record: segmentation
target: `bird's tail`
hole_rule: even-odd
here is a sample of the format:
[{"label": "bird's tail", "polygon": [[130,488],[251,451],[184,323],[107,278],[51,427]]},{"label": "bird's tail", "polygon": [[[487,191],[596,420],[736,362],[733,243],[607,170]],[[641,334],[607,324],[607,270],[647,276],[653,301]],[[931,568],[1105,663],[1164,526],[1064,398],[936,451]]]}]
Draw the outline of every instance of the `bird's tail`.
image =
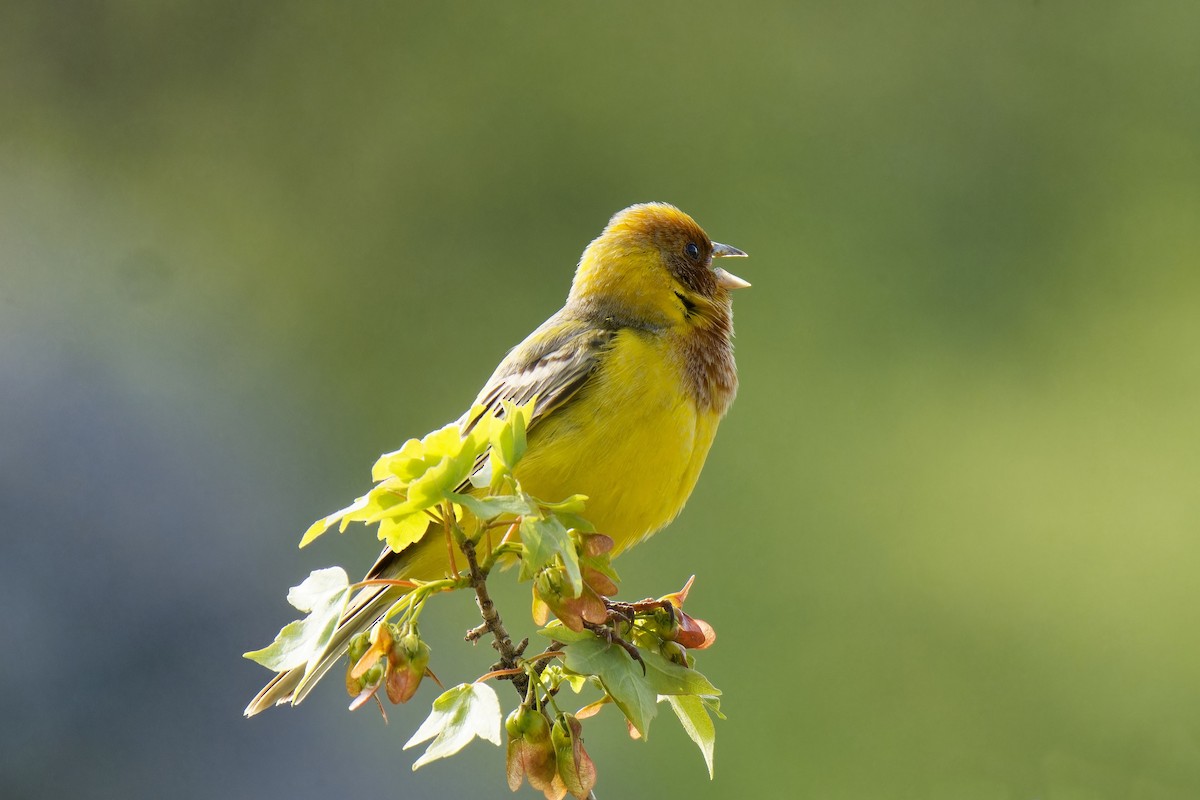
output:
[{"label": "bird's tail", "polygon": [[[346,653],[351,639],[371,628],[390,607],[407,593],[408,589],[391,586],[370,586],[361,590],[344,613],[322,655],[310,668],[306,665],[279,673],[257,694],[244,711],[245,716],[249,717],[275,705],[287,703],[294,705],[300,703],[318,682]],[[368,573],[367,578],[427,577],[423,573],[439,568],[434,565],[440,548],[432,547],[430,542],[423,541],[408,547],[399,555],[387,549]],[[432,535],[425,539],[436,540]]]},{"label": "bird's tail", "polygon": [[353,611],[348,611],[339,624],[321,657],[310,670],[304,665],[279,673],[257,694],[243,712],[248,718],[272,706],[286,703],[299,704],[316,684],[341,658],[346,652],[351,639],[370,628],[405,591],[391,587],[364,589],[369,594],[365,597],[360,595]]}]

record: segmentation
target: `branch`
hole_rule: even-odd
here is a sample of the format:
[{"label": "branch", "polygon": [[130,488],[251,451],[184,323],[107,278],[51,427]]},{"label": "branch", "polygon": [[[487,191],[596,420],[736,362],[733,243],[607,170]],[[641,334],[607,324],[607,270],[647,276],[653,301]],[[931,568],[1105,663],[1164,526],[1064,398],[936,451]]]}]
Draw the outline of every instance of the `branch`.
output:
[{"label": "branch", "polygon": [[[501,670],[517,669],[528,640],[524,640],[518,645],[514,645],[488,591],[486,583],[488,572],[480,568],[476,555],[475,544],[465,537],[459,544],[469,566],[469,577],[483,621],[482,629],[474,629],[468,633],[467,639],[471,641],[477,640],[485,631],[491,632],[494,638],[493,646],[501,656],[497,667]],[[520,696],[524,697],[528,689],[528,677],[523,671],[510,677]]]},{"label": "branch", "polygon": [[[489,572],[478,565],[475,544],[465,537],[459,543],[468,564],[470,580],[483,621],[483,626],[468,631],[465,639],[475,642],[486,632],[491,632],[494,638],[493,646],[501,656],[497,671],[513,670],[515,674],[495,677],[510,678],[519,695],[524,698],[528,692],[529,677],[523,670],[518,670],[518,665],[528,642],[527,638],[515,647],[488,591],[486,583]],[[546,656],[562,648],[562,643],[555,641],[539,657],[534,669],[540,674],[549,662]],[[588,794],[587,800],[597,800],[594,791]]]}]

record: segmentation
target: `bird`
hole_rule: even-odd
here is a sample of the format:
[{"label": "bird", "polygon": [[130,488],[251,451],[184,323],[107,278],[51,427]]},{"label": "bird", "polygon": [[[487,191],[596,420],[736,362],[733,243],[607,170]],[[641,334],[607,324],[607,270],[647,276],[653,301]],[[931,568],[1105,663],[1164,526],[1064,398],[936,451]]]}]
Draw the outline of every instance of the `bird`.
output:
[{"label": "bird", "polygon": [[[717,259],[747,256],[740,249],[713,241],[692,217],[671,204],[640,203],[618,211],[580,257],[565,305],[506,355],[480,392],[471,408],[500,409],[504,402],[535,402],[527,431],[527,450],[513,472],[525,491],[535,497],[557,500],[577,493],[588,496],[585,514],[596,530],[612,538],[614,555],[656,533],[676,517],[693,491],[719,424],[734,400],[739,385],[734,357],[731,292],[751,284],[713,263]],[[322,676],[343,656],[352,637],[369,629],[406,590],[392,586],[363,588],[345,611],[328,646],[316,664],[279,673],[247,706],[246,717],[278,704],[300,702]],[[451,570],[443,537],[428,535],[397,553],[385,548],[366,578],[440,579]]]}]

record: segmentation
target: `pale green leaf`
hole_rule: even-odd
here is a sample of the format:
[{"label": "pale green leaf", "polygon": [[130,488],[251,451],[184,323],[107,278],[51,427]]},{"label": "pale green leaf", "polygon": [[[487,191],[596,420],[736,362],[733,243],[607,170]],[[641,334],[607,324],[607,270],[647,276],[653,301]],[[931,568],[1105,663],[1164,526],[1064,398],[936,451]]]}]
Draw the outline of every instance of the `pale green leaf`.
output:
[{"label": "pale green leaf", "polygon": [[426,461],[428,462],[445,457],[454,458],[463,448],[464,442],[460,428],[457,423],[452,423],[426,435],[421,441],[424,448]]},{"label": "pale green leaf", "polygon": [[494,473],[511,472],[524,454],[527,445],[526,432],[536,401],[536,397],[524,406],[519,406],[507,401],[502,402],[503,418],[492,423],[489,430],[491,449],[490,459]]},{"label": "pale green leaf", "polygon": [[428,434],[421,440],[409,440],[400,450],[380,456],[371,473],[376,481],[394,480],[392,488],[404,491],[410,511],[421,510],[441,501],[445,492],[453,490],[466,479],[474,466],[475,460],[486,444],[486,437],[472,433],[464,438],[458,423],[452,423]]},{"label": "pale green leaf", "polygon": [[356,499],[353,504],[347,507],[316,521],[306,530],[300,542],[299,547],[303,548],[324,533],[330,527],[345,517],[361,512],[369,506],[369,495],[365,495]]},{"label": "pale green leaf", "polygon": [[543,501],[539,501],[540,505],[557,515],[563,514],[568,515],[578,515],[583,513],[588,496],[581,494],[575,494],[561,501],[552,503]]},{"label": "pale green leaf", "polygon": [[282,629],[271,644],[262,649],[245,653],[244,657],[275,671],[280,672],[312,663],[322,655],[334,632],[348,601],[351,591],[346,573],[339,566],[315,571],[303,582],[289,591],[288,601],[299,610],[311,612],[304,619],[291,622]]},{"label": "pale green leaf", "polygon": [[287,597],[289,604],[301,611],[309,612],[322,605],[326,604],[331,596],[349,588],[349,579],[343,568],[337,566],[315,570],[300,584],[290,588]]},{"label": "pale green leaf", "polygon": [[412,480],[424,471],[424,445],[419,439],[408,439],[399,450],[381,455],[372,468],[372,479],[378,483],[390,476],[394,476],[405,482]]},{"label": "pale green leaf", "polygon": [[566,671],[560,663],[553,662],[542,673],[541,680],[542,686],[552,690],[556,689],[566,682],[575,694],[580,694],[589,683],[598,679]]},{"label": "pale green leaf", "polygon": [[490,460],[486,460],[482,466],[471,474],[468,479],[471,486],[477,489],[482,489],[492,486],[493,477],[496,473]]},{"label": "pale green leaf", "polygon": [[543,628],[539,629],[537,633],[550,639],[565,643],[588,641],[596,638],[594,633],[586,629],[576,632],[566,627],[561,621],[553,620]]},{"label": "pale green leaf", "polygon": [[510,424],[512,432],[512,441],[511,466],[515,466],[521,459],[526,451],[527,443],[527,430],[528,422],[532,415],[533,408],[536,401],[536,397],[525,406],[519,407],[514,405],[506,408],[506,419]]},{"label": "pale green leaf", "polygon": [[434,505],[442,500],[444,492],[453,490],[462,479],[455,476],[455,461],[446,455],[430,466],[422,475],[411,482],[407,489],[407,505],[413,510],[423,509]]},{"label": "pale green leaf", "polygon": [[447,492],[446,497],[452,501],[461,505],[477,517],[484,520],[491,520],[502,514],[509,514],[515,516],[521,516],[533,513],[536,509],[523,496],[515,495],[498,495],[480,498],[469,495],[452,492]]},{"label": "pale green leaf", "polygon": [[477,736],[500,746],[501,712],[498,697],[491,687],[483,683],[469,683],[456,686],[446,691],[435,700],[430,714],[404,746],[407,749],[433,738],[425,752],[412,766],[413,771],[432,761],[454,755]]},{"label": "pale green leaf", "polygon": [[404,516],[385,518],[379,521],[378,534],[379,538],[387,543],[388,547],[394,552],[399,553],[405,548],[423,538],[429,527],[431,520],[429,516],[421,510]]},{"label": "pale green leaf", "polygon": [[669,695],[663,697],[671,706],[688,736],[700,749],[712,780],[714,772],[714,759],[715,727],[706,709],[706,705],[701,698],[693,695]]},{"label": "pale green leaf", "polygon": [[675,663],[656,652],[648,650],[641,651],[646,667],[646,678],[659,695],[705,695],[714,696],[722,694],[704,675],[693,669]]},{"label": "pale green leaf", "polygon": [[494,471],[510,472],[515,461],[515,446],[512,426],[508,424],[501,424],[493,429],[491,437],[491,459]]},{"label": "pale green leaf", "polygon": [[543,567],[553,562],[556,556],[560,558],[567,571],[574,597],[578,597],[583,588],[583,583],[576,549],[568,531],[558,519],[553,516],[543,519],[531,516],[522,517],[520,528],[521,540],[526,549],[526,555],[522,560],[519,578],[523,580],[531,578]]}]

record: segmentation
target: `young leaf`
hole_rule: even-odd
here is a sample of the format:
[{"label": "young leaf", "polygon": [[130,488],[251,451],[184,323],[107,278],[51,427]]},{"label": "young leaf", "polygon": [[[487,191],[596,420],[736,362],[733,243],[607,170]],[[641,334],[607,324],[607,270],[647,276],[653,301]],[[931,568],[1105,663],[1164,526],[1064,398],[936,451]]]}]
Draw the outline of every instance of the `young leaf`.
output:
[{"label": "young leaf", "polygon": [[423,442],[417,439],[408,439],[399,450],[381,455],[373,466],[372,473],[372,480],[380,482],[392,475],[406,482],[411,480],[421,474],[424,470],[424,456],[425,450]]},{"label": "young leaf", "polygon": [[408,546],[423,538],[430,525],[431,519],[423,510],[408,515],[383,519],[379,521],[378,532],[379,539],[385,541],[393,552],[398,553]]},{"label": "young leaf", "polygon": [[298,546],[303,548],[324,533],[330,527],[344,518],[354,514],[363,512],[368,506],[370,499],[369,494],[358,498],[349,506],[314,522],[305,532]]},{"label": "young leaf", "polygon": [[323,605],[327,604],[330,597],[349,588],[349,578],[342,567],[331,567],[313,571],[301,584],[290,588],[287,597],[288,602],[298,610],[310,612]]},{"label": "young leaf", "polygon": [[693,669],[676,664],[656,652],[643,649],[641,653],[646,667],[646,677],[653,689],[660,695],[703,695],[714,696],[722,694],[704,675]]},{"label": "young leaf", "polygon": [[596,634],[586,630],[577,632],[568,628],[556,619],[536,632],[549,639],[569,644],[569,643],[595,640]]},{"label": "young leaf", "polygon": [[597,676],[608,693],[613,699],[626,717],[642,735],[646,738],[649,723],[657,711],[657,694],[642,672],[642,666],[636,663],[624,648],[594,635],[590,639],[567,644],[564,661],[567,669],[577,673]]},{"label": "young leaf", "polygon": [[525,545],[527,554],[522,560],[519,577],[523,580],[533,577],[538,570],[554,561],[555,556],[559,556],[567,571],[573,596],[578,596],[582,590],[583,584],[577,552],[567,529],[553,516],[543,519],[532,516],[524,516],[521,522],[520,529],[521,541]]},{"label": "young leaf", "polygon": [[505,400],[502,404],[504,419],[495,418],[488,431],[491,444],[491,455],[492,471],[498,474],[511,471],[524,454],[526,447],[526,432],[536,401],[536,397],[523,406],[518,406]]},{"label": "young leaf", "polygon": [[706,705],[700,697],[692,695],[677,696],[671,695],[663,697],[671,706],[688,736],[700,749],[712,780],[713,776],[713,764],[715,737],[715,727],[706,710]]},{"label": "young leaf", "polygon": [[431,713],[403,748],[407,749],[433,738],[425,752],[412,766],[413,771],[432,761],[450,756],[458,752],[477,736],[500,746],[501,713],[498,697],[492,687],[482,683],[469,683],[456,686],[445,692],[434,701]]},{"label": "young leaf", "polygon": [[587,495],[575,494],[561,501],[552,503],[548,502],[540,502],[540,505],[555,514],[579,515],[583,513],[585,508],[585,503],[588,499]]},{"label": "young leaf", "polygon": [[469,495],[452,492],[446,492],[446,498],[462,506],[482,520],[489,521],[502,514],[510,514],[516,516],[521,516],[533,513],[535,509],[524,497],[517,495],[497,495],[481,498],[477,498]]},{"label": "young leaf", "polygon": [[720,710],[720,698],[715,696],[700,696],[701,700],[704,704],[709,713],[721,720],[726,720],[727,718]]},{"label": "young leaf", "polygon": [[458,474],[455,461],[447,455],[430,466],[422,475],[411,482],[408,487],[406,505],[414,511],[430,507],[440,502],[446,491],[452,490],[467,476]]},{"label": "young leaf", "polygon": [[315,571],[299,585],[289,590],[288,601],[299,610],[310,612],[306,618],[288,624],[279,633],[272,644],[262,649],[245,653],[243,656],[279,673],[309,663],[321,655],[329,641],[346,606],[351,592],[347,575],[339,566]]},{"label": "young leaf", "polygon": [[[473,469],[476,458],[486,443],[486,439],[473,433],[464,438],[460,426],[455,422],[426,435],[422,440],[409,440],[400,450],[383,455],[376,463],[372,473],[374,480],[382,482],[368,495],[373,499],[383,500],[382,494],[390,495],[398,501],[401,493],[406,498],[397,513],[404,514],[422,510],[440,502],[446,492],[452,491],[465,480]],[[384,512],[373,516],[369,521],[377,521],[388,514],[385,506]]]},{"label": "young leaf", "polygon": [[365,495],[356,499],[351,505],[321,519],[315,523],[306,531],[299,546],[303,547],[322,534],[331,526],[338,523],[339,529],[344,532],[350,522],[375,523],[384,518],[407,512],[402,489],[404,484],[394,477],[389,477],[373,488]]}]

